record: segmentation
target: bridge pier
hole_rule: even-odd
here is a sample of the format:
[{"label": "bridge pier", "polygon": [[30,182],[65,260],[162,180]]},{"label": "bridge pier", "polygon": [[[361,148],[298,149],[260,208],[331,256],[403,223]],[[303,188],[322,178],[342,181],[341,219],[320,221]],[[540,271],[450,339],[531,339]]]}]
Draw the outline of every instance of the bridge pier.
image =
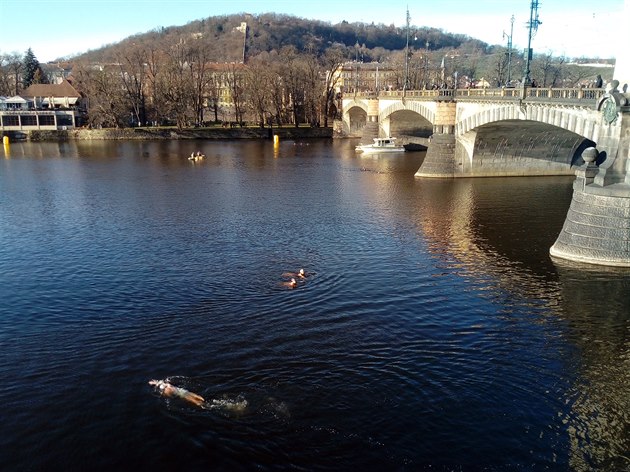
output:
[{"label": "bridge pier", "polygon": [[440,178],[452,178],[455,174],[455,157],[456,139],[455,134],[456,112],[457,106],[456,101],[440,101],[436,103],[435,120],[433,127],[433,134],[431,138],[425,158],[420,168],[415,175],[417,177]]},{"label": "bridge pier", "polygon": [[367,99],[367,115],[366,122],[361,134],[361,144],[371,144],[374,138],[379,137],[380,126],[379,121],[379,98]]},{"label": "bridge pier", "polygon": [[573,186],[573,196],[562,231],[550,251],[551,256],[578,262],[612,266],[630,267],[630,94],[621,94],[616,89],[617,84],[613,83],[614,89],[600,101],[599,107],[602,111],[603,135],[602,145],[606,158],[599,168],[594,164],[601,152],[594,148],[587,148],[582,154],[585,164],[576,171],[576,179]]}]

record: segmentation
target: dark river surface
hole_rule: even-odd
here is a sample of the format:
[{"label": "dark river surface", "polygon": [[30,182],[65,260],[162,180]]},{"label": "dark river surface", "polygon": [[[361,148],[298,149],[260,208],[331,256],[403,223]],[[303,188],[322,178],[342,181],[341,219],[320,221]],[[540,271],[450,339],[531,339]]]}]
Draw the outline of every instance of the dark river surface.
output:
[{"label": "dark river surface", "polygon": [[[421,152],[368,157],[354,155],[355,140],[286,141],[275,148],[270,141],[12,143],[0,161],[0,469],[9,471],[340,470],[391,471],[630,470],[630,271],[574,265],[552,260],[547,252],[560,231],[570,202],[573,177],[432,180],[413,177],[424,156]],[[175,384],[206,398],[206,409],[159,397],[146,382],[167,377]],[[284,286],[283,272],[308,271],[293,290]],[[185,157],[198,149],[208,156],[195,163]]]}]

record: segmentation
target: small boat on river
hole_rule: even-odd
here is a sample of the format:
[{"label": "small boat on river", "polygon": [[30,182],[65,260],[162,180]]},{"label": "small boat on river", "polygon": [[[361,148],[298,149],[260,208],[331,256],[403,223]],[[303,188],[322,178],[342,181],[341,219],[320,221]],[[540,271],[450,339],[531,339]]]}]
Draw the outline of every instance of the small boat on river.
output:
[{"label": "small boat on river", "polygon": [[404,146],[396,143],[396,138],[392,137],[385,138],[374,138],[372,144],[358,145],[355,149],[357,152],[370,153],[399,152],[404,152],[405,150]]}]

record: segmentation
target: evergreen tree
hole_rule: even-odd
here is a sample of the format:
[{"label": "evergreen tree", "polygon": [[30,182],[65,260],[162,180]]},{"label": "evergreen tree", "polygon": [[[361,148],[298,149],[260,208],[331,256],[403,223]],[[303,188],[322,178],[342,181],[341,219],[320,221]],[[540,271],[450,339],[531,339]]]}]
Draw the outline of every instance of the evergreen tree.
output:
[{"label": "evergreen tree", "polygon": [[24,89],[35,83],[47,83],[46,77],[42,70],[39,62],[30,47],[26,52],[23,61],[24,70],[23,79],[23,83]]}]

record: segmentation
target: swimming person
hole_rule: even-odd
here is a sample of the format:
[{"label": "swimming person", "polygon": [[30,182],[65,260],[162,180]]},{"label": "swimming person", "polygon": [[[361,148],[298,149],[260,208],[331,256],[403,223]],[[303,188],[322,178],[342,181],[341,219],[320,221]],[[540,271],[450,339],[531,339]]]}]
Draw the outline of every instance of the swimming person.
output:
[{"label": "swimming person", "polygon": [[201,396],[195,393],[189,391],[183,388],[174,386],[167,380],[149,380],[149,385],[153,386],[160,395],[167,398],[177,398],[200,408],[205,409],[206,407],[206,400]]},{"label": "swimming person", "polygon": [[293,289],[293,288],[297,287],[297,282],[295,278],[291,278],[291,280],[282,282],[282,286]]},{"label": "swimming person", "polygon": [[302,267],[297,273],[291,272],[285,272],[281,275],[284,277],[299,278],[304,279],[308,276],[307,275],[304,269]]}]

